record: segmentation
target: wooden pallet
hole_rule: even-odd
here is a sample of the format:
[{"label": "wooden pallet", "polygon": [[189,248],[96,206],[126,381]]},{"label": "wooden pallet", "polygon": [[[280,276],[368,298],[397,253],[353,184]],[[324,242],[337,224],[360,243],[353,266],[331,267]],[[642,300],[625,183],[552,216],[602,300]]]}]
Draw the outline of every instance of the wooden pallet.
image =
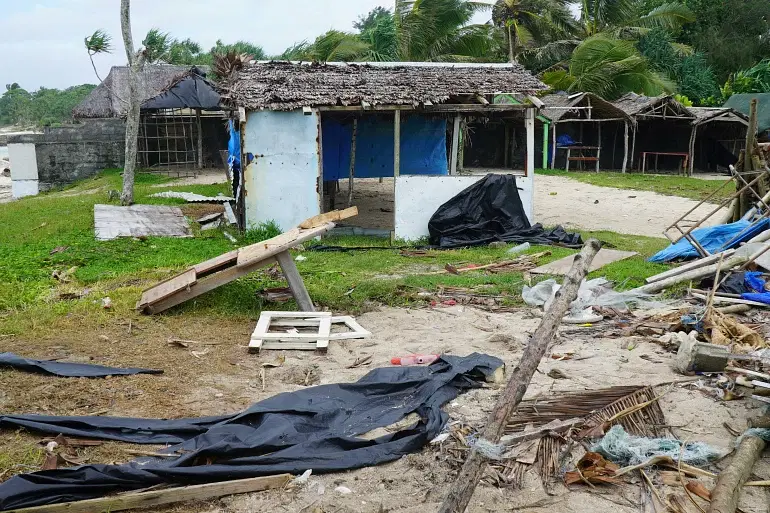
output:
[{"label": "wooden pallet", "polygon": [[293,247],[324,234],[336,226],[329,219],[343,219],[357,215],[357,208],[353,207],[342,211],[329,212],[306,220],[299,227],[273,238],[229,252],[196,265],[144,291],[136,306],[137,309],[147,314],[159,313],[251,273],[260,268],[271,265],[278,262],[301,311],[314,312],[314,306],[289,251]]},{"label": "wooden pallet", "polygon": [[[353,317],[347,316],[332,317],[329,312],[278,312],[262,311],[257,325],[251,337],[249,352],[259,353],[263,349],[292,350],[315,350],[326,352],[330,341],[363,338],[371,336],[370,332],[363,328]],[[343,324],[351,331],[331,334],[331,328],[332,324]],[[317,328],[315,333],[300,333],[296,328]]]}]

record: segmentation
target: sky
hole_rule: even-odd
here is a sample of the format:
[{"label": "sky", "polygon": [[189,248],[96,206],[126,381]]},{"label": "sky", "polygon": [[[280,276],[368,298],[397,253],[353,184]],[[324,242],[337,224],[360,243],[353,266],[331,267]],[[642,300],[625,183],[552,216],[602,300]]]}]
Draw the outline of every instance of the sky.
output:
[{"label": "sky", "polygon": [[[0,0],[0,92],[3,85],[16,82],[29,91],[42,87],[63,88],[82,83],[98,83],[83,44],[84,38],[98,29],[103,29],[113,37],[113,53],[94,56],[95,63],[101,77],[106,76],[111,66],[125,64],[126,58],[120,32],[119,0]],[[218,38],[229,44],[241,39],[262,46],[268,54],[279,54],[293,43],[307,39],[311,40],[330,29],[353,30],[352,23],[359,16],[378,6],[392,7],[393,0],[230,0],[226,2],[207,0],[132,0],[131,7],[134,42],[137,47],[149,29],[156,27],[179,39],[192,38],[208,50]],[[486,13],[477,22],[484,22],[490,18]]]}]

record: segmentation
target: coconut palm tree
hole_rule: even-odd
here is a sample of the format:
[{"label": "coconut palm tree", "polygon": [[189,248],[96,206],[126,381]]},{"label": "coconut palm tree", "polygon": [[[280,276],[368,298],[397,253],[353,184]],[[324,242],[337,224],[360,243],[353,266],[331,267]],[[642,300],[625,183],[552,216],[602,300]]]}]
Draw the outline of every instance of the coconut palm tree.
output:
[{"label": "coconut palm tree", "polygon": [[634,92],[651,96],[655,96],[665,92],[672,92],[675,86],[671,81],[651,70],[646,59],[640,55],[633,42],[615,39],[601,34],[590,37],[582,42],[573,53],[568,68],[543,73],[543,81],[554,89],[570,92],[591,92],[608,99],[615,99],[627,92]]},{"label": "coconut palm tree", "polygon": [[650,29],[657,27],[668,29],[676,29],[687,23],[695,21],[696,16],[685,4],[675,1],[670,1],[651,10],[644,9],[643,3],[638,0],[581,0],[580,28],[585,38],[600,34],[611,34],[615,37],[626,39],[635,39]]},{"label": "coconut palm tree", "polygon": [[551,42],[570,38],[577,28],[577,22],[570,11],[571,0],[498,0],[492,10],[492,21],[494,25],[502,29],[508,48],[508,58],[510,62],[517,62],[520,55],[524,52],[537,46],[542,46]]}]

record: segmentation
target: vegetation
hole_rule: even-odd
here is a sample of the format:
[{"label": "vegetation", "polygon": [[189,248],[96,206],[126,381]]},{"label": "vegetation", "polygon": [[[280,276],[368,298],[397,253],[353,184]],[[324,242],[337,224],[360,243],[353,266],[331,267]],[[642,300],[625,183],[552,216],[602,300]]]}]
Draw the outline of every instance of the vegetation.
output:
[{"label": "vegetation", "polygon": [[28,92],[16,83],[6,85],[6,90],[0,98],[0,125],[47,126],[65,122],[72,119],[71,111],[78,104],[92,91],[95,86],[88,84],[71,87],[63,90],[46,88],[41,87],[38,91]]}]

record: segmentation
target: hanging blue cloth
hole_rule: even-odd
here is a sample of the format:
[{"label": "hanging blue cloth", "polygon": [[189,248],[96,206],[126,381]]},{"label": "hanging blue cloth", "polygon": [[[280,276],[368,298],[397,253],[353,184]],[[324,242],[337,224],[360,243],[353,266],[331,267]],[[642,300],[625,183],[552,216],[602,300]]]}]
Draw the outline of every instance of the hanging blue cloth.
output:
[{"label": "hanging blue cloth", "polygon": [[229,120],[229,132],[230,136],[228,144],[228,165],[232,171],[234,164],[240,165],[240,156],[241,152],[240,145],[240,135],[234,124],[233,120]]}]

